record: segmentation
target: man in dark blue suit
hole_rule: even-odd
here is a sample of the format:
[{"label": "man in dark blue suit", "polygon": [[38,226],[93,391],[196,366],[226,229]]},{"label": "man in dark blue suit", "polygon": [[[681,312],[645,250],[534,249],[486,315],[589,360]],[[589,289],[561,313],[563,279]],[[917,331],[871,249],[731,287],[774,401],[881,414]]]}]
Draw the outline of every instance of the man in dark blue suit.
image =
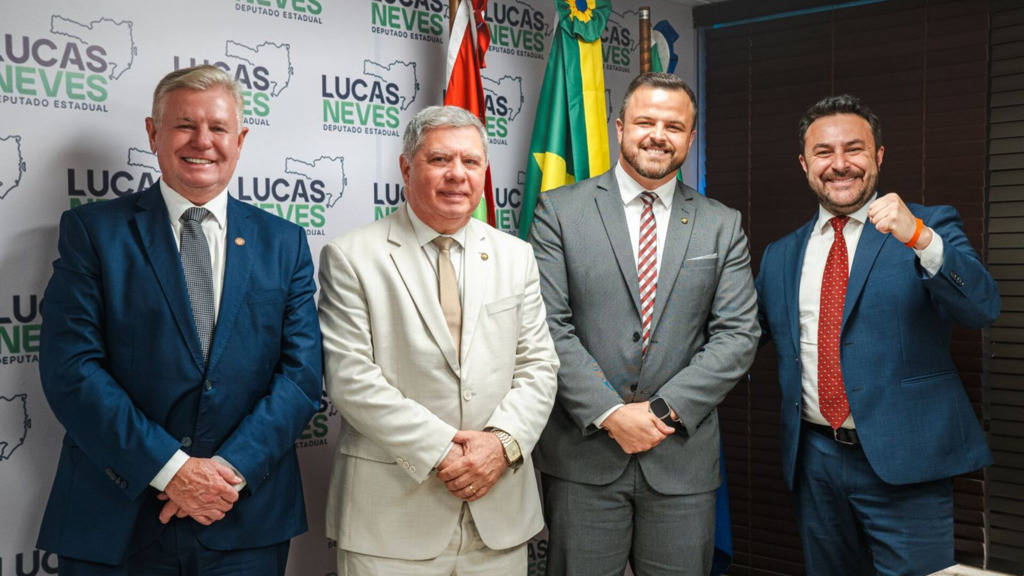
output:
[{"label": "man in dark blue suit", "polygon": [[802,151],[799,159],[820,205],[811,222],[766,248],[756,282],[763,343],[773,338],[777,350],[781,393],[781,447],[785,479],[793,491],[808,575],[881,574],[907,576],[932,573],[953,564],[952,477],[992,463],[986,440],[949,353],[951,326],[955,323],[975,329],[990,325],[1000,313],[1000,300],[995,283],[964,235],[958,214],[952,207],[905,204],[896,194],[878,195],[876,185],[884,151],[878,118],[854,96],[826,97],[808,110],[800,124]]},{"label": "man in dark blue suit", "polygon": [[67,431],[37,545],[58,554],[60,575],[209,574],[283,575],[290,538],[307,530],[303,498],[294,441],[318,406],[321,395],[321,357],[312,262],[303,229],[231,197],[227,192],[247,131],[242,124],[243,93],[231,76],[213,66],[203,66],[169,73],[156,87],[151,118],[145,120],[151,148],[158,156],[162,180],[148,190],[105,203],[88,204],[64,213],[60,225],[59,256],[46,292],[40,355],[41,383],[52,410]]}]

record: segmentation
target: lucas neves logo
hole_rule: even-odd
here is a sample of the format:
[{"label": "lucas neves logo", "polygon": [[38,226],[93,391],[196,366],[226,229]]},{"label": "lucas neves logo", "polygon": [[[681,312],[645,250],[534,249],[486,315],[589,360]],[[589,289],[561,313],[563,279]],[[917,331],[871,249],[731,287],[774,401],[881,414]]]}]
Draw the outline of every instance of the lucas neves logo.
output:
[{"label": "lucas neves logo", "polygon": [[92,112],[107,112],[106,101],[109,96],[109,82],[118,80],[131,68],[137,49],[133,39],[132,22],[103,18],[83,23],[54,14],[50,21],[49,34],[38,36],[26,34],[4,34],[0,47],[0,104],[8,104]]},{"label": "lucas neves logo", "polygon": [[400,113],[409,109],[415,100],[419,90],[416,62],[394,61],[388,64],[382,64],[368,59],[363,62],[362,75],[321,75],[321,91],[323,111],[323,130],[347,133],[399,137]]},{"label": "lucas neves logo", "polygon": [[448,2],[440,0],[372,0],[370,4],[371,12],[371,31],[377,35],[437,43],[441,43],[443,34],[446,29]]},{"label": "lucas neves logo", "polygon": [[323,11],[323,6],[319,0],[236,0],[235,7],[236,12],[247,14],[315,24],[322,24],[321,15]]},{"label": "lucas neves logo", "polygon": [[536,59],[545,59],[547,50],[545,40],[552,32],[550,24],[546,22],[544,13],[521,0],[503,1],[490,0],[487,4],[484,18],[490,28],[491,40],[488,53],[507,54]]},{"label": "lucas neves logo", "polygon": [[244,100],[243,122],[247,125],[270,126],[271,103],[289,86],[294,71],[290,57],[290,44],[267,42],[248,44],[231,40],[226,40],[224,55],[213,60],[193,57],[173,56],[173,65],[175,70],[202,64],[212,64],[231,74],[242,85]]},{"label": "lucas neves logo", "polygon": [[326,224],[328,210],[336,207],[343,196],[347,182],[343,157],[321,156],[311,160],[287,157],[284,162],[284,174],[276,176],[237,176],[235,196],[240,200],[250,203],[264,210],[303,227],[309,236],[325,236],[323,228]]}]

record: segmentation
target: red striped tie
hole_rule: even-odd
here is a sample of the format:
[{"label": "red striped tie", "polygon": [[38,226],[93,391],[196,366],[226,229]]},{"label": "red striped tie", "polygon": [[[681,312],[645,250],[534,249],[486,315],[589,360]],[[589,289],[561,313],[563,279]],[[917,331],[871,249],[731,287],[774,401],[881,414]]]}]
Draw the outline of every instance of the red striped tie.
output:
[{"label": "red striped tie", "polygon": [[840,362],[840,332],[849,272],[848,255],[843,229],[849,219],[847,216],[836,216],[829,221],[834,230],[834,238],[827,259],[822,281],[818,331],[818,380],[819,408],[822,414],[834,429],[838,429],[850,413],[848,402],[845,391]]},{"label": "red striped tie", "polygon": [[643,342],[642,352],[645,356],[650,342],[651,326],[657,281],[657,229],[653,211],[653,204],[657,197],[653,192],[644,191],[640,194],[644,205],[641,217],[638,256],[638,274],[640,293]]}]

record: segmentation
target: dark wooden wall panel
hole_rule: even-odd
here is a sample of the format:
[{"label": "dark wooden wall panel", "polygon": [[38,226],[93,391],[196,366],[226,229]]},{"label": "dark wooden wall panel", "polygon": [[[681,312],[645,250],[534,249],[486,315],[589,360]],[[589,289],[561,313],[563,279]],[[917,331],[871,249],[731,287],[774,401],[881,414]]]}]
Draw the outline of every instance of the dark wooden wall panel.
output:
[{"label": "dark wooden wall panel", "polygon": [[[734,1],[694,10],[694,20],[703,29],[706,165],[706,194],[742,211],[756,273],[765,246],[807,222],[815,214],[816,202],[798,162],[798,120],[808,107],[826,95],[848,92],[860,97],[881,117],[885,152],[879,190],[899,192],[906,201],[954,205],[963,216],[966,232],[979,253],[986,249],[988,147],[990,23],[988,0],[901,0],[844,6],[810,0],[784,0],[772,13],[794,8],[830,7],[758,21],[746,20],[766,13],[767,2]],[[773,346],[760,351],[748,381],[740,382],[721,409],[733,521],[735,561],[729,573],[734,576],[799,575],[805,573],[790,497],[782,479],[778,439],[780,401]],[[1024,196],[1018,184],[1024,181],[1024,77],[1024,65],[1005,64],[1003,120],[1002,164],[1008,172],[995,191],[1005,204],[1002,213],[1024,212]],[[982,565],[986,536],[986,479],[981,472],[955,479],[956,554],[959,561]],[[984,416],[986,347],[981,330],[955,329],[951,349],[979,418]],[[1006,252],[999,266],[1017,278],[1016,318],[1024,321],[1024,230],[999,224]],[[1006,26],[1020,32],[1003,31],[1002,53],[1024,59],[1024,12],[1013,9]],[[1024,335],[1006,326],[1005,341],[997,349],[1014,355],[1024,365]],[[1014,524],[1003,512],[998,529],[1011,534]],[[1024,408],[1024,388],[1019,395],[1008,396]],[[745,22],[734,26],[710,27],[729,20]],[[1003,394],[1017,392],[1016,385],[1003,384]]]}]

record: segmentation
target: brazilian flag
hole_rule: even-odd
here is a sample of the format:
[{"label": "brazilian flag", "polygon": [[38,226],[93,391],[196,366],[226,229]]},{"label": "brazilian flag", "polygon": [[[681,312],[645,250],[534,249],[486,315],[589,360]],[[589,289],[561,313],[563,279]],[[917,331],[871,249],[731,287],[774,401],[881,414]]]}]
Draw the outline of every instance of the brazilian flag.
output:
[{"label": "brazilian flag", "polygon": [[554,0],[559,20],[553,39],[538,104],[531,140],[523,202],[520,215],[519,236],[525,239],[531,225],[535,204],[540,193],[603,173],[611,167],[607,124],[601,37],[610,13],[610,0]]}]

